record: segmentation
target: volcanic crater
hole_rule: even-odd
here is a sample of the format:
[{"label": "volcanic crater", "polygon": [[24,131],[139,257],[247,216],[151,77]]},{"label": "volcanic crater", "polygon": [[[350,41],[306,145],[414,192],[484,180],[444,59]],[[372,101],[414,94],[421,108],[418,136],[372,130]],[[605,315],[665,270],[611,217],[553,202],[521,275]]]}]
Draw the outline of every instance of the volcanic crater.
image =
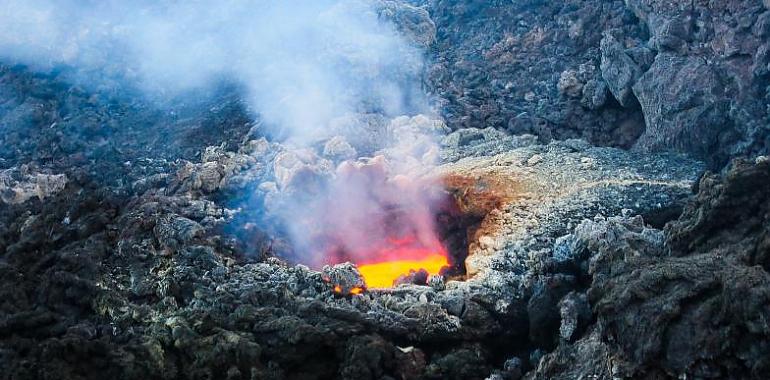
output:
[{"label": "volcanic crater", "polygon": [[28,1],[0,0],[0,380],[67,379],[294,379],[460,380],[621,379],[767,379],[770,372],[770,142],[770,2],[741,0],[678,2],[658,0],[368,1]]}]

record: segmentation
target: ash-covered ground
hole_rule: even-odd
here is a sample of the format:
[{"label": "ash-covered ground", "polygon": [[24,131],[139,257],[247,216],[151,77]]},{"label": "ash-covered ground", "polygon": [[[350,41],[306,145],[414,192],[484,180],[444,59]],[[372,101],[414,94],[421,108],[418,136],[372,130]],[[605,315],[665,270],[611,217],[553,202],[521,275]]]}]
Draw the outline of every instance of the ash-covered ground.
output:
[{"label": "ash-covered ground", "polygon": [[[84,85],[76,65],[43,70],[23,60],[4,59],[0,67],[0,379],[574,379],[762,379],[770,376],[770,173],[768,126],[770,3],[757,1],[693,2],[680,5],[662,1],[376,1],[377,17],[389,20],[426,61],[417,79],[437,110],[396,115],[378,107],[333,116],[312,144],[293,144],[256,113],[247,88],[228,82],[158,100],[110,75]],[[436,215],[439,234],[452,253],[456,271],[415,284],[351,293],[360,280],[351,264],[319,268],[299,252],[285,207],[311,205],[321,184],[339,177],[338,167],[351,160],[368,169],[382,160],[421,167],[411,180],[440,182],[442,194],[453,202],[450,215]],[[421,152],[420,161],[404,160],[404,147]],[[384,71],[408,79],[411,71]]]}]

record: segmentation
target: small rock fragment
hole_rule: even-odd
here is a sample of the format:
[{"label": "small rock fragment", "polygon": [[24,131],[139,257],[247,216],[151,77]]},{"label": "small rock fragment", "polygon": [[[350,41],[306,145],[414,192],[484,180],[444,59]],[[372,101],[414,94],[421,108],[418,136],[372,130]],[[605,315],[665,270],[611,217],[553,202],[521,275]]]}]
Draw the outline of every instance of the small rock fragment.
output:
[{"label": "small rock fragment", "polygon": [[161,246],[169,252],[173,252],[180,247],[190,242],[203,234],[204,228],[196,222],[187,218],[178,215],[172,214],[170,215],[165,215],[158,219],[153,231],[157,240]]},{"label": "small rock fragment", "polygon": [[574,70],[568,70],[563,72],[562,71],[558,84],[558,88],[560,93],[569,97],[575,98],[581,96],[583,88],[583,84],[578,77],[578,73]]},{"label": "small rock fragment", "polygon": [[331,266],[324,266],[322,270],[322,278],[326,283],[330,285],[332,290],[335,295],[342,296],[357,295],[362,293],[366,288],[365,282],[357,268],[354,264],[347,262],[346,263],[338,264]]},{"label": "small rock fragment", "polygon": [[532,166],[536,165],[542,161],[542,156],[538,154],[535,154],[527,160],[527,165]]}]

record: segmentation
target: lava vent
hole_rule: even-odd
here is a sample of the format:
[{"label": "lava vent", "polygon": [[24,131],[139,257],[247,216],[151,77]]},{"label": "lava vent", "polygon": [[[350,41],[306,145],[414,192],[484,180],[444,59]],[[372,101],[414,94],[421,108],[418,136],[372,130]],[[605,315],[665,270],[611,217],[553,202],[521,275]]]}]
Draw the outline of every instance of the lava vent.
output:
[{"label": "lava vent", "polygon": [[465,259],[488,213],[501,205],[504,200],[494,179],[465,177],[458,175],[421,175],[409,176],[399,173],[394,173],[383,158],[377,157],[365,161],[344,163],[338,167],[333,175],[322,181],[310,180],[313,190],[293,212],[291,238],[294,248],[284,259],[324,269],[324,278],[338,294],[358,294],[367,289],[383,289],[401,284],[432,285],[440,286],[447,280],[466,280]]}]

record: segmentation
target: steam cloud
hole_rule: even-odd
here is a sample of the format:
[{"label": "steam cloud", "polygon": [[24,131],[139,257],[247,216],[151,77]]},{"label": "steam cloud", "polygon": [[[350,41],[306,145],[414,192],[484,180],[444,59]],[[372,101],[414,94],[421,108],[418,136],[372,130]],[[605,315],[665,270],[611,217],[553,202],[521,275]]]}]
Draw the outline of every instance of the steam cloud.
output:
[{"label": "steam cloud", "polygon": [[[206,0],[192,1],[106,0],[0,0],[0,61],[23,62],[40,71],[63,65],[78,69],[72,80],[97,89],[103,81],[116,81],[140,87],[150,98],[163,99],[226,80],[241,84],[252,112],[266,126],[280,129],[288,139],[287,144],[301,149],[336,136],[340,132],[333,127],[348,115],[377,114],[388,117],[429,112],[420,78],[423,67],[422,51],[396,31],[394,25],[379,14],[372,1],[360,0]],[[397,134],[386,139],[388,146],[378,147],[387,154],[389,162],[357,169],[349,164],[327,170],[325,182],[314,194],[299,195],[283,188],[288,195],[274,211],[286,226],[296,248],[308,263],[322,263],[316,252],[334,244],[350,258],[360,259],[373,240],[381,248],[390,237],[384,225],[392,222],[392,207],[401,210],[395,238],[411,234],[420,246],[436,247],[435,229],[428,209],[432,201],[407,182],[387,176],[403,176],[416,166],[432,163],[437,153],[432,137],[411,127],[414,123],[437,127],[425,118],[416,121],[403,118],[381,124]],[[290,151],[284,158],[291,176],[325,164]],[[387,172],[364,175],[371,167],[382,169],[387,165]],[[321,228],[312,238],[307,232],[314,228]],[[353,122],[354,127],[372,124]],[[370,131],[376,136],[383,131]]]},{"label": "steam cloud", "polygon": [[238,0],[164,1],[134,0],[0,0],[0,59],[9,62],[25,62],[40,71],[62,63],[80,69],[79,81],[96,86],[104,78],[125,80],[138,85],[154,96],[178,94],[226,78],[245,86],[250,106],[266,124],[283,129],[287,135],[302,143],[322,135],[325,126],[333,117],[368,109],[395,116],[424,106],[418,78],[422,63],[420,52],[404,40],[387,21],[380,17],[370,2],[362,0]]}]

